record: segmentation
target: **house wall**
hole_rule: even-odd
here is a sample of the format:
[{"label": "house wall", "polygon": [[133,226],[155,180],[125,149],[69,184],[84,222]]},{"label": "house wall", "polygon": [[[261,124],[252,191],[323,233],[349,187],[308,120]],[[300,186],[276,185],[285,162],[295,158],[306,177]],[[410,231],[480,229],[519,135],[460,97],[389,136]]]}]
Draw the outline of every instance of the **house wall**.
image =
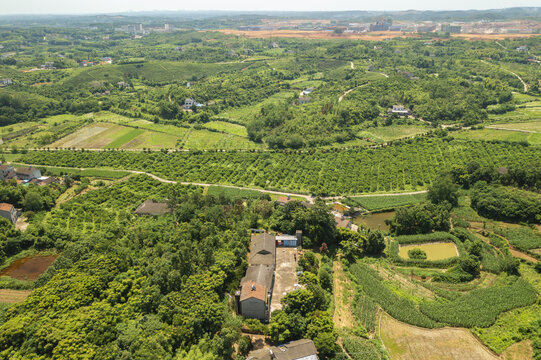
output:
[{"label": "house wall", "polygon": [[16,211],[14,209],[12,212],[2,211],[0,211],[0,217],[2,217],[13,223],[15,223],[17,219]]},{"label": "house wall", "polygon": [[267,315],[266,304],[263,300],[253,298],[249,298],[244,300],[240,302],[241,312],[242,316],[249,318],[254,318],[262,320],[267,320]]},{"label": "house wall", "polygon": [[285,247],[296,247],[297,245],[297,240],[284,240],[284,242],[283,242]]}]

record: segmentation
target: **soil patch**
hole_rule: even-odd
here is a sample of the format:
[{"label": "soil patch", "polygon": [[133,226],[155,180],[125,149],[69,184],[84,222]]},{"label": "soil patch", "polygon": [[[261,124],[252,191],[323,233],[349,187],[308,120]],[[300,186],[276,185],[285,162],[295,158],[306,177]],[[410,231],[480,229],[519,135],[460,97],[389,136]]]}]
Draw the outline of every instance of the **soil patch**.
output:
[{"label": "soil patch", "polygon": [[19,259],[14,262],[8,267],[4,269],[0,272],[0,276],[8,276],[15,279],[22,280],[28,280],[32,281],[37,279],[42,273],[46,271],[49,266],[54,262],[58,255],[51,255],[45,256],[37,255],[35,256],[31,256]]},{"label": "soil patch", "polygon": [[530,340],[525,340],[514,344],[509,347],[502,353],[501,358],[505,360],[524,360],[533,358],[533,351]]},{"label": "soil patch", "polygon": [[381,315],[379,329],[379,334],[392,359],[411,360],[494,360],[499,358],[474,337],[467,329],[459,328],[426,329],[413,326],[403,323],[395,319],[384,313]]},{"label": "soil patch", "polygon": [[347,328],[355,328],[355,317],[351,311],[350,304],[352,303],[354,295],[353,290],[350,285],[351,281],[347,277],[343,269],[341,261],[333,261],[334,282],[333,291],[335,303],[333,320],[335,327],[340,328],[346,327]]},{"label": "soil patch", "polygon": [[19,303],[23,301],[27,297],[28,297],[31,292],[31,290],[20,290],[4,289],[0,289],[0,303]]}]

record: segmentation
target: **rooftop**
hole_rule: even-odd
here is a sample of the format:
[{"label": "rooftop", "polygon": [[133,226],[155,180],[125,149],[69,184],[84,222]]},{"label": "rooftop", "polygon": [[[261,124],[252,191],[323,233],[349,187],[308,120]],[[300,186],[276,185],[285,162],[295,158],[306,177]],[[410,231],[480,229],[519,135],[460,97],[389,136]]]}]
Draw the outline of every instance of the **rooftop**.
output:
[{"label": "rooftop", "polygon": [[241,302],[247,299],[252,298],[258,299],[266,302],[267,294],[267,290],[265,286],[257,283],[253,281],[247,281],[242,284],[241,289],[241,293],[240,300]]},{"label": "rooftop", "polygon": [[[250,352],[248,355],[247,360],[294,360],[308,358],[306,357],[317,355],[317,350],[312,340],[306,339],[300,339],[302,340],[293,341],[280,346],[274,346],[269,349],[262,349]],[[270,355],[272,350],[272,356]]]},{"label": "rooftop", "polygon": [[260,265],[253,265],[249,266],[244,277],[241,280],[241,285],[247,282],[254,282],[262,285],[268,289],[272,286],[273,273],[273,269],[272,265],[258,264]]},{"label": "rooftop", "polygon": [[254,265],[260,264],[273,265],[275,262],[275,250],[276,246],[275,241],[275,236],[271,235],[267,233],[259,234],[252,237],[250,249],[250,257],[249,264]]},{"label": "rooftop", "polygon": [[11,212],[14,207],[13,206],[13,205],[6,203],[0,203],[0,211],[2,211]]}]

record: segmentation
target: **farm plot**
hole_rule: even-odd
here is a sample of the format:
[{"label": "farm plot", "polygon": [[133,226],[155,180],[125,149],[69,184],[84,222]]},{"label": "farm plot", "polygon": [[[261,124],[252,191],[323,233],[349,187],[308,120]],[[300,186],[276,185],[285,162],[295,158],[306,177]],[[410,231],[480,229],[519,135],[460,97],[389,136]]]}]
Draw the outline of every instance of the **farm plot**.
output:
[{"label": "farm plot", "polygon": [[245,137],[247,136],[247,132],[245,127],[241,125],[234,124],[221,121],[211,121],[213,122],[205,123],[204,127],[222,132],[231,134],[239,136]]},{"label": "farm plot", "polygon": [[427,260],[441,260],[449,258],[455,256],[459,256],[458,250],[455,244],[450,242],[441,242],[439,243],[426,243],[422,244],[400,245],[399,248],[399,256],[405,259],[409,259],[408,251],[415,248],[419,248],[425,252],[427,256]]},{"label": "farm plot", "polygon": [[355,206],[359,206],[370,211],[386,209],[392,209],[403,206],[415,204],[424,201],[426,198],[426,193],[416,193],[418,194],[413,194],[395,195],[391,196],[387,195],[380,195],[356,197],[351,197],[347,199],[348,205]]},{"label": "farm plot", "polygon": [[396,320],[386,314],[382,314],[379,326],[379,335],[392,358],[404,360],[440,360],[444,359],[453,360],[494,360],[499,358],[493,354],[484,346],[466,329],[459,328],[427,329],[411,326]]},{"label": "farm plot", "polygon": [[384,142],[390,141],[398,139],[410,137],[429,132],[427,127],[411,125],[391,125],[393,126],[371,128],[360,132],[356,134],[357,137],[362,138],[368,138],[373,140],[379,143]]},{"label": "farm plot", "polygon": [[0,303],[8,303],[6,304],[15,303],[19,303],[25,300],[31,292],[31,290],[22,290],[4,289],[0,289]]},{"label": "farm plot", "polygon": [[479,130],[467,130],[458,132],[452,136],[463,139],[488,140],[495,140],[513,142],[521,142],[528,143],[534,145],[541,145],[541,133],[533,133],[523,132],[511,130],[501,130],[490,128],[486,128]]},{"label": "farm plot", "polygon": [[118,125],[110,123],[101,122],[89,125],[66,137],[52,144],[51,147],[68,148],[72,147],[89,149],[114,148],[130,149],[153,148],[174,148],[179,137],[173,135]]},{"label": "farm plot", "polygon": [[35,280],[54,262],[58,255],[50,255],[44,256],[39,254],[34,256],[28,256],[18,260],[14,261],[11,265],[4,269],[0,272],[0,276],[8,276],[18,280]]}]

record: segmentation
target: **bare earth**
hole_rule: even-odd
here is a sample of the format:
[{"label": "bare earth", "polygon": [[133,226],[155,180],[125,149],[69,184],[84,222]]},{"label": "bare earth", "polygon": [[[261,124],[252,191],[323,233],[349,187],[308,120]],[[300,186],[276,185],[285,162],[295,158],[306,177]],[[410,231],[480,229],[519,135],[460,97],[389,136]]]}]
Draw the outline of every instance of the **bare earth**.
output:
[{"label": "bare earth", "polygon": [[533,351],[530,340],[525,340],[514,344],[509,347],[502,353],[501,358],[505,360],[527,360],[533,358]]},{"label": "bare earth", "polygon": [[[250,31],[231,29],[225,29],[217,31],[227,34],[231,34],[252,38],[272,38],[276,37],[291,38],[320,39],[354,39],[380,41],[390,38],[418,38],[421,36],[416,33],[403,33],[399,31],[374,32],[362,34],[356,33],[348,33],[336,34],[331,31],[286,30],[266,30]],[[535,34],[452,34],[451,37],[474,41],[481,40],[497,40],[521,38],[528,38],[538,36]]]},{"label": "bare earth", "polygon": [[333,266],[334,277],[333,292],[335,305],[333,318],[334,326],[338,328],[355,328],[355,318],[351,311],[350,305],[353,300],[354,295],[353,290],[350,286],[350,282],[343,269],[342,263],[339,261],[334,261]]},{"label": "bare earth", "polygon": [[31,292],[31,290],[20,290],[4,289],[0,289],[0,303],[19,303],[23,301]]},{"label": "bare earth", "polygon": [[495,360],[499,358],[474,337],[467,329],[459,328],[425,329],[409,325],[394,319],[388,315],[382,312],[379,325],[379,334],[392,359],[395,360]]},{"label": "bare earth", "polygon": [[280,310],[281,308],[280,300],[290,291],[294,290],[294,286],[297,282],[296,269],[296,262],[294,256],[297,250],[296,248],[286,248],[280,247],[276,249],[276,264],[275,279],[271,303],[271,315],[274,310]]},{"label": "bare earth", "polygon": [[81,147],[81,143],[89,138],[97,135],[109,129],[109,127],[103,126],[98,126],[92,125],[83,128],[59,140],[51,145],[53,147],[69,148],[72,147]]}]

